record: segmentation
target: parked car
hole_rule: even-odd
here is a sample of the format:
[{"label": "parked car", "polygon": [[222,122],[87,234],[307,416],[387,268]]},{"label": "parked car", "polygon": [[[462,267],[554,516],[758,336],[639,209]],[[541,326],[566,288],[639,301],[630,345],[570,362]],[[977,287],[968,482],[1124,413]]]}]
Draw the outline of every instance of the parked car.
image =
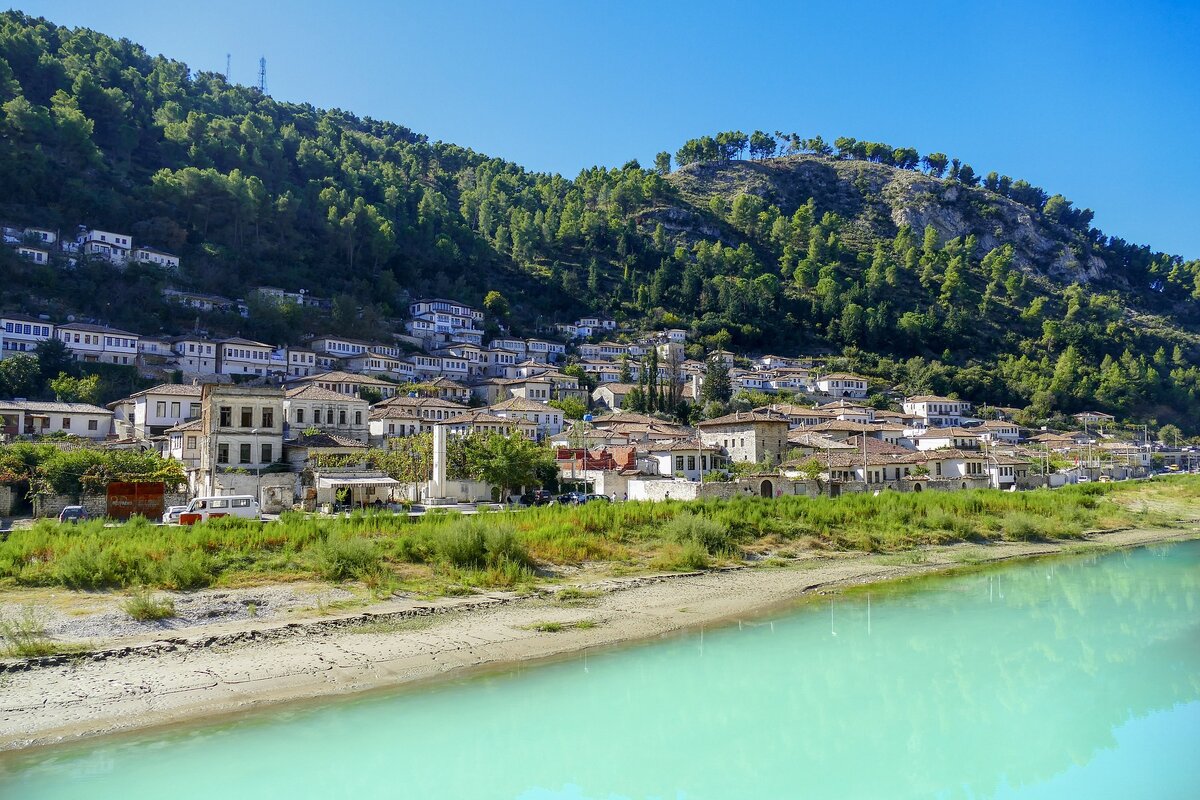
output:
[{"label": "parked car", "polygon": [[557,499],[558,503],[565,505],[578,505],[586,502],[587,495],[581,492],[575,491],[571,491],[559,496]]},{"label": "parked car", "polygon": [[597,501],[608,502],[612,502],[612,500],[609,496],[602,494],[587,494],[585,498],[584,502],[592,502]]},{"label": "parked car", "polygon": [[88,519],[88,515],[83,506],[75,505],[63,507],[58,516],[58,521],[62,523],[77,523]]},{"label": "parked car", "polygon": [[215,518],[230,516],[256,520],[261,520],[260,504],[257,499],[249,495],[200,497],[193,499],[186,509],[180,514],[179,521],[181,525],[189,525]]},{"label": "parked car", "polygon": [[162,517],[162,524],[178,524],[180,515],[188,506],[177,505],[175,506],[171,506],[166,509]]},{"label": "parked car", "polygon": [[530,506],[536,506],[547,505],[553,502],[555,498],[549,491],[542,489],[538,489],[528,493],[521,498],[523,503]]}]

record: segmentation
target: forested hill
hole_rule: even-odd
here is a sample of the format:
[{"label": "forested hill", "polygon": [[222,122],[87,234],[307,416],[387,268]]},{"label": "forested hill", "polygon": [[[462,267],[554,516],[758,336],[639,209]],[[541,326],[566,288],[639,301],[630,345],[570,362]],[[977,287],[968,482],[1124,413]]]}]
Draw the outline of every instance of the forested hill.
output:
[{"label": "forested hill", "polygon": [[[724,342],[742,350],[845,353],[846,364],[918,391],[956,392],[1038,410],[1096,407],[1166,420],[1200,412],[1198,321],[1200,265],[1106,236],[1091,227],[1091,213],[1017,178],[986,173],[947,156],[879,143],[732,132],[691,140],[647,169],[632,161],[619,169],[591,168],[572,179],[536,173],[449,143],[432,142],[400,125],[284,102],[101,34],[8,12],[0,14],[0,220],[68,229],[78,223],[133,233],[135,240],[181,254],[181,275],[133,266],[118,277],[102,265],[84,264],[71,273],[19,263],[7,250],[0,254],[5,308],[92,316],[143,332],[175,332],[185,321],[160,298],[165,283],[241,298],[255,286],[274,285],[338,298],[329,326],[340,332],[379,336],[386,321],[403,315],[407,297],[432,293],[477,302],[495,288],[512,303],[511,325],[520,333],[585,312],[610,313],[630,323],[688,325],[702,342]],[[247,320],[203,319],[210,330],[295,342],[313,322],[260,309]]]}]

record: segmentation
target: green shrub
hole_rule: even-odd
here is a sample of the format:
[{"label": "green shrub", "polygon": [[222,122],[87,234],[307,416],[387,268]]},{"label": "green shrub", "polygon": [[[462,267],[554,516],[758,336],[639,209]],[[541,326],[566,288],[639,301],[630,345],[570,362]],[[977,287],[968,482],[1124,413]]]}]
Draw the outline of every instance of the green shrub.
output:
[{"label": "green shrub", "polygon": [[1016,541],[1033,541],[1043,538],[1043,533],[1042,521],[1030,513],[1012,513],[1004,518],[1001,524],[1001,529],[1005,539]]},{"label": "green shrub", "polygon": [[212,558],[200,551],[190,550],[177,550],[158,565],[158,584],[166,588],[180,590],[189,590],[203,588],[211,585],[215,580],[215,570]]},{"label": "green shrub", "polygon": [[487,539],[484,525],[478,520],[471,518],[456,519],[437,530],[435,534],[435,551],[440,559],[454,567],[463,568],[481,568],[487,563]]},{"label": "green shrub", "polygon": [[0,618],[0,640],[3,644],[2,656],[33,657],[53,654],[57,649],[46,635],[44,623],[41,617],[35,609],[27,606],[18,614],[10,618]]},{"label": "green shrub", "polygon": [[126,600],[122,607],[134,620],[145,621],[158,620],[173,617],[175,613],[174,601],[170,598],[156,599],[144,588],[139,590]]},{"label": "green shrub", "polygon": [[692,543],[699,545],[705,553],[714,555],[730,553],[736,549],[734,538],[728,526],[697,514],[686,512],[680,514],[663,527],[663,536],[670,541],[685,545]]},{"label": "green shrub", "polygon": [[316,552],[316,572],[325,580],[338,581],[359,577],[370,571],[378,570],[381,564],[381,557],[375,544],[366,538],[359,536],[331,536]]}]

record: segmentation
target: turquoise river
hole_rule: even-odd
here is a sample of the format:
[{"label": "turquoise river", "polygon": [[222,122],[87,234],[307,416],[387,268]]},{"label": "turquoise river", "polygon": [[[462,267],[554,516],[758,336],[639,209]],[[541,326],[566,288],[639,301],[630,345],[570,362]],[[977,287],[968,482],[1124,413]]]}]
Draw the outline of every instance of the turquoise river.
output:
[{"label": "turquoise river", "polygon": [[1036,561],[820,598],[776,614],[644,643],[418,687],[310,705],[281,707],[214,724],[94,740],[0,757],[0,798],[7,800],[145,798],[463,798],[573,799],[930,798],[1200,798],[1200,541],[1141,549]]}]

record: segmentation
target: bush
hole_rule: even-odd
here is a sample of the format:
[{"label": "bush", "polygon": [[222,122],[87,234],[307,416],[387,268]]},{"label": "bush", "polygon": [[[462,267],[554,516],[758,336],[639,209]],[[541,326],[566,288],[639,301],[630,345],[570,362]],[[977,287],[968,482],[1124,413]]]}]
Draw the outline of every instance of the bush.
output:
[{"label": "bush", "polygon": [[164,561],[159,564],[158,573],[158,583],[165,588],[180,590],[188,590],[206,587],[215,581],[214,567],[211,558],[201,551],[179,551],[174,552]]},{"label": "bush", "polygon": [[692,543],[700,546],[705,553],[714,555],[732,553],[736,547],[733,534],[727,526],[703,516],[684,511],[664,526],[662,535],[669,540],[685,545]]},{"label": "bush", "polygon": [[468,518],[456,519],[437,530],[434,536],[434,550],[439,558],[452,566],[460,568],[481,568],[486,565],[488,558],[487,536],[484,524],[479,520]]},{"label": "bush", "polygon": [[374,543],[362,536],[331,536],[316,552],[316,571],[325,580],[338,581],[358,577],[370,571],[377,571],[381,565],[381,557]]},{"label": "bush", "polygon": [[144,621],[158,620],[173,617],[175,613],[174,601],[170,597],[159,600],[154,599],[147,590],[143,588],[131,596],[123,605],[124,610],[135,620]]},{"label": "bush", "polygon": [[1017,541],[1033,541],[1043,538],[1042,521],[1031,514],[1023,513],[1013,513],[1004,518],[1001,527],[1005,539]]},{"label": "bush", "polygon": [[24,607],[20,613],[12,618],[0,618],[0,641],[4,646],[0,654],[5,656],[30,657],[49,655],[56,651],[54,644],[47,638],[43,621],[33,607]]}]

